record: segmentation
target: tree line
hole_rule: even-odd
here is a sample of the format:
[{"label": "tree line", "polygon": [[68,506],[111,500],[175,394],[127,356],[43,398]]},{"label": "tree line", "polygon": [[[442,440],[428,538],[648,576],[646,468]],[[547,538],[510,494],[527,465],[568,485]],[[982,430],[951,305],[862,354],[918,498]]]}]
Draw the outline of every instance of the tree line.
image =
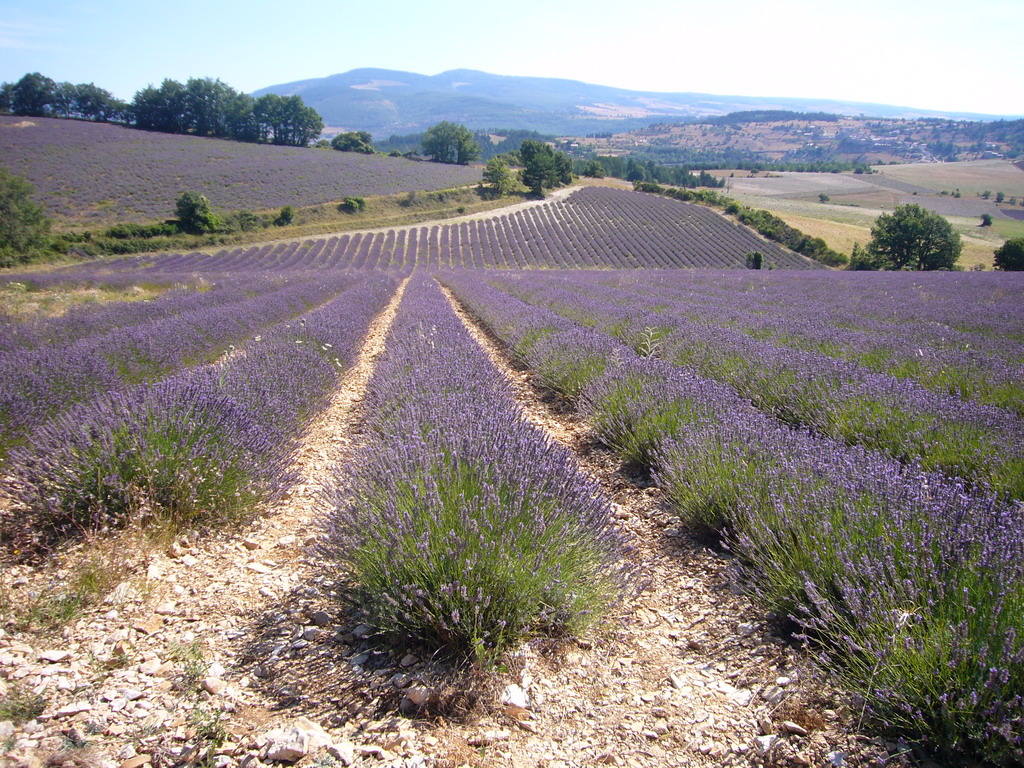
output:
[{"label": "tree line", "polygon": [[751,227],[767,238],[809,258],[829,266],[839,266],[847,263],[848,257],[829,248],[823,239],[809,236],[797,229],[788,225],[781,219],[765,210],[749,208],[732,199],[710,189],[698,190],[666,188],[652,182],[634,181],[635,191],[657,194],[685,202],[694,202],[722,209],[725,213],[735,216],[744,224]]},{"label": "tree line", "polygon": [[632,157],[597,156],[589,160],[575,160],[574,170],[581,175],[597,178],[608,176],[629,181],[671,185],[690,189],[700,187],[719,188],[725,186],[725,181],[701,169],[696,175],[686,168],[658,164],[651,160],[645,160]]},{"label": "tree line", "polygon": [[116,122],[152,131],[224,138],[246,142],[296,146],[305,146],[319,135],[325,125],[318,112],[304,104],[300,96],[283,96],[269,94],[256,98],[236,90],[218,79],[193,77],[185,83],[166,78],[159,86],[150,85],[136,93],[131,102],[120,101],[108,91],[93,84],[58,83],[39,73],[28,73],[15,83],[0,83],[0,109],[19,115],[76,118],[105,122]]},{"label": "tree line", "polygon": [[[554,141],[554,137],[544,135],[532,130],[500,128],[492,129],[474,129],[470,131],[472,139],[481,150],[478,159],[485,162],[495,157],[507,154],[518,150],[524,140],[533,140],[545,142]],[[401,135],[393,135],[378,142],[376,146],[379,151],[386,153],[396,153],[404,155],[420,153],[423,148],[422,141],[426,132]]]}]

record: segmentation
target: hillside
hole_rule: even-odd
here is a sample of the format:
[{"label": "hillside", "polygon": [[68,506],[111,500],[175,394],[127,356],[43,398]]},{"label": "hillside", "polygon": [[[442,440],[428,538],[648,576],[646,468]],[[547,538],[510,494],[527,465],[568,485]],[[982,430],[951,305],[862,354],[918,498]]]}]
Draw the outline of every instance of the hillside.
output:
[{"label": "hillside", "polygon": [[244,264],[248,269],[296,271],[346,269],[478,268],[517,269],[745,268],[746,253],[762,251],[769,269],[822,269],[820,265],[760,237],[753,229],[730,221],[706,207],[616,188],[591,186],[557,192],[546,200],[523,204],[504,214],[469,218],[447,224],[396,228],[222,251],[215,254],[196,253],[132,257],[105,263],[109,270],[132,271],[143,265],[158,272],[222,271]]},{"label": "hillside", "polygon": [[578,139],[581,145],[601,155],[639,154],[667,163],[682,163],[692,167],[751,167],[750,163],[812,163],[819,162],[868,163],[958,161],[1016,157],[1024,153],[1024,120],[968,122],[930,118],[890,118],[786,112],[757,111],[691,122],[673,122],[654,124],[638,129]]},{"label": "hillside", "polygon": [[10,172],[27,178],[35,187],[37,200],[62,224],[100,226],[119,222],[158,220],[172,216],[176,198],[184,191],[195,190],[207,195],[217,210],[267,210],[287,205],[306,206],[356,196],[385,195],[408,191],[445,189],[479,181],[480,169],[315,149],[242,143],[225,140],[148,132],[82,121],[0,115],[0,158]]},{"label": "hillside", "polygon": [[628,130],[669,118],[681,120],[753,109],[785,109],[892,117],[946,117],[958,119],[985,119],[983,115],[949,114],[908,108],[820,99],[771,98],[716,95],[690,92],[666,93],[630,90],[561,79],[496,75],[464,68],[431,76],[385,69],[364,68],[325,77],[269,86],[253,93],[258,97],[265,94],[298,95],[321,114],[330,130],[366,130],[378,137],[415,132],[441,120],[461,122],[472,128],[517,128],[562,135]]}]

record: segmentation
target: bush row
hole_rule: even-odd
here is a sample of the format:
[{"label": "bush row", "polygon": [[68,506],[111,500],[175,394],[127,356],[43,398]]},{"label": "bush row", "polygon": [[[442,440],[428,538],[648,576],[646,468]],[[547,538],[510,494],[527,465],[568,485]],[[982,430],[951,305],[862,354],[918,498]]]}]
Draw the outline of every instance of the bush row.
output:
[{"label": "bush row", "polygon": [[[23,439],[28,432],[70,405],[98,394],[161,378],[188,367],[211,362],[235,345],[262,329],[302,313],[334,296],[354,280],[342,274],[328,278],[292,277],[221,294],[218,301],[205,303],[189,311],[115,329],[65,344],[54,344],[5,354],[0,360],[0,455]],[[134,312],[146,316],[146,305],[135,305]]]},{"label": "bush row", "polygon": [[696,202],[720,208],[727,214],[734,215],[743,223],[753,228],[768,239],[775,241],[792,250],[827,266],[834,267],[845,265],[849,260],[846,256],[829,248],[823,239],[810,236],[787,224],[782,219],[767,211],[743,206],[736,201],[711,190],[692,190],[671,188],[648,182],[634,182],[634,190],[661,195],[685,202]]},{"label": "bush row", "polygon": [[583,278],[570,283],[558,278],[539,279],[528,275],[514,280],[495,278],[518,297],[572,316],[633,347],[727,384],[760,409],[792,425],[810,428],[822,435],[888,453],[901,461],[918,462],[926,469],[988,485],[1010,498],[1024,499],[1024,421],[1008,411],[931,391],[910,380],[871,371],[858,363],[762,341],[732,328],[705,325],[688,306],[662,297],[648,299],[634,291],[611,288]]}]

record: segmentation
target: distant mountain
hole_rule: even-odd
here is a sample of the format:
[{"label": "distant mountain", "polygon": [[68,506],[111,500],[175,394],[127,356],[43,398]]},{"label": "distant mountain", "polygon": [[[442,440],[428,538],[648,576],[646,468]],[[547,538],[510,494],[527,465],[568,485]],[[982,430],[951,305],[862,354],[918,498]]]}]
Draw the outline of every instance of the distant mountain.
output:
[{"label": "distant mountain", "polygon": [[685,120],[740,111],[772,109],[828,112],[842,115],[884,117],[940,117],[971,120],[990,120],[998,116],[944,112],[835,100],[725,96],[697,93],[664,93],[628,90],[562,79],[495,75],[468,69],[454,70],[431,76],[393,70],[365,68],[325,77],[271,86],[254,92],[255,97],[265,94],[299,95],[322,115],[330,130],[367,130],[379,139],[419,131],[442,120],[460,122],[471,128],[518,128],[560,135],[624,131],[667,120]]}]

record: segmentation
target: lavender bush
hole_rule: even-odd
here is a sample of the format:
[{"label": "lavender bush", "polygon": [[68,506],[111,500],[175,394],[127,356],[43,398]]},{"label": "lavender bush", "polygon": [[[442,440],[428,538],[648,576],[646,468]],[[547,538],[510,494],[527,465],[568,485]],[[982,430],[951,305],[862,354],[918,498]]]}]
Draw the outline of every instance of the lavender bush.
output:
[{"label": "lavender bush", "polygon": [[105,262],[106,269],[134,271],[142,267],[159,271],[222,271],[244,267],[263,270],[387,269],[407,272],[417,266],[435,269],[465,268],[526,269],[663,269],[742,269],[747,252],[760,249],[775,268],[789,270],[821,270],[821,265],[764,240],[747,227],[735,225],[708,208],[629,191],[606,188],[582,188],[565,199],[487,219],[383,231],[347,234],[320,240],[240,248],[213,254],[194,253],[124,258]]},{"label": "lavender bush", "polygon": [[658,355],[701,376],[723,381],[763,410],[795,426],[809,427],[824,435],[885,452],[905,462],[920,462],[925,469],[989,485],[1010,498],[1024,499],[1024,421],[1008,411],[932,392],[908,380],[871,372],[864,366],[819,354],[777,346],[726,327],[705,325],[691,308],[601,285],[602,280],[586,276],[569,284],[564,278],[524,274],[514,278],[496,274],[496,283],[525,300],[551,308],[570,319],[590,321],[598,329],[640,350],[656,334]]},{"label": "lavender bush", "polygon": [[[195,309],[98,333],[67,344],[52,344],[0,354],[0,456],[27,436],[30,432],[72,404],[104,392],[160,379],[188,367],[209,363],[257,331],[301,313],[333,296],[354,280],[351,276],[335,273],[327,277],[296,276],[282,281],[274,280],[256,286],[246,282],[236,291],[229,291]],[[147,307],[138,305],[132,311],[141,319],[147,316]]]},{"label": "lavender bush", "polygon": [[[662,313],[692,317],[702,324],[733,329],[771,343],[855,362],[874,372],[913,380],[916,385],[965,399],[1003,407],[1024,415],[1024,359],[1020,347],[1024,328],[1014,308],[1024,301],[1024,281],[1008,276],[968,274],[950,275],[870,274],[803,273],[781,280],[770,274],[743,277],[717,272],[620,273],[599,277],[600,284],[617,289],[619,299],[628,303],[638,290]],[[595,283],[594,275],[573,275],[573,283]]]},{"label": "lavender bush", "polygon": [[154,283],[137,273],[108,276],[63,275],[58,281],[52,273],[45,282],[25,275],[20,281],[32,293],[70,292],[76,290],[101,289],[125,289],[162,290],[158,296],[151,299],[86,303],[70,306],[64,313],[54,316],[39,315],[15,318],[5,314],[0,305],[0,355],[19,349],[30,349],[46,345],[66,344],[117,329],[149,322],[220,304],[235,302],[273,288],[279,281],[267,275],[224,276],[160,275]]},{"label": "lavender bush", "polygon": [[579,631],[602,615],[619,594],[624,578],[618,562],[623,545],[611,526],[610,510],[596,486],[577,471],[567,454],[526,422],[499,373],[461,325],[435,284],[414,276],[374,374],[368,396],[372,443],[350,466],[330,498],[335,509],[327,525],[328,553],[352,574],[373,620],[380,628],[459,656],[495,658],[530,632],[561,633]]},{"label": "lavender bush", "polygon": [[14,451],[12,491],[23,509],[16,536],[23,553],[47,549],[53,542],[84,531],[97,531],[135,521],[145,525],[155,519],[183,528],[200,523],[225,523],[239,518],[276,490],[281,467],[268,434],[232,397],[197,382],[175,380],[102,396],[43,427],[28,446]]}]

